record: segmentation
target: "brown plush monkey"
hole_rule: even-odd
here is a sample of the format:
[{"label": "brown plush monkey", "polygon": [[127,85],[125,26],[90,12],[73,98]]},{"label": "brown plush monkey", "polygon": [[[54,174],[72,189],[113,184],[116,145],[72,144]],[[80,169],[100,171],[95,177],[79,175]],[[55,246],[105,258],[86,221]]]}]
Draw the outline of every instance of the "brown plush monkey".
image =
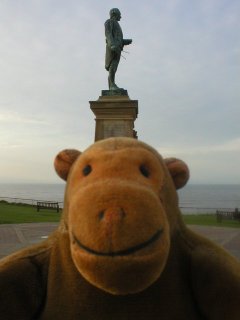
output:
[{"label": "brown plush monkey", "polygon": [[181,220],[176,189],[184,186],[189,178],[189,172],[186,164],[177,159],[163,159],[155,150],[146,144],[130,138],[110,138],[94,144],[83,153],[73,150],[62,151],[55,159],[55,167],[58,174],[67,182],[62,221],[57,231],[51,235],[47,241],[9,256],[0,262],[0,319],[72,319],[97,320],[158,319],[177,320],[186,319],[237,320],[240,316],[240,269],[239,262],[222,249],[208,240],[188,230]]}]

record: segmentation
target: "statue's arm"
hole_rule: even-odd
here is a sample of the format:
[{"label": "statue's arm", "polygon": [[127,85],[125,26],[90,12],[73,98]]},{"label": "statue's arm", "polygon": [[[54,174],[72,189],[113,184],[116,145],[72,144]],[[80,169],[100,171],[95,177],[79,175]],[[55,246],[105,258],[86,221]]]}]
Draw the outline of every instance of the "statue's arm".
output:
[{"label": "statue's arm", "polygon": [[113,25],[110,19],[105,22],[105,34],[107,45],[110,48],[115,45],[115,43],[113,35]]},{"label": "statue's arm", "polygon": [[132,43],[132,39],[123,39],[123,45],[128,45]]}]

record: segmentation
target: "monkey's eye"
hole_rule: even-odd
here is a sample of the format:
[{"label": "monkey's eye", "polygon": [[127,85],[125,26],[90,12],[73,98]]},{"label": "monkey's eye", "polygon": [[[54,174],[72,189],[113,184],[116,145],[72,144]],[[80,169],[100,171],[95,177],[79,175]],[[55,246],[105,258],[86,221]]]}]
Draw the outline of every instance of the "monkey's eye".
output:
[{"label": "monkey's eye", "polygon": [[92,170],[92,169],[91,165],[87,165],[83,168],[82,172],[84,176],[86,176],[90,174]]},{"label": "monkey's eye", "polygon": [[150,176],[150,173],[148,169],[145,165],[141,165],[139,168],[140,171],[143,176],[147,178]]}]

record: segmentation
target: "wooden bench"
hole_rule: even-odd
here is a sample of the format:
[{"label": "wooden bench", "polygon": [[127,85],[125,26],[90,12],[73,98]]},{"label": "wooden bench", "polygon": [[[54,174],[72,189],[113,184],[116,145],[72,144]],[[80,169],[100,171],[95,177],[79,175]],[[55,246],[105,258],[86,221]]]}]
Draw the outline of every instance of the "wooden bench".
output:
[{"label": "wooden bench", "polygon": [[216,212],[217,220],[218,222],[222,222],[223,218],[225,220],[238,220],[240,223],[240,212],[237,207],[234,211],[221,210],[217,210]]},{"label": "wooden bench", "polygon": [[58,202],[54,202],[46,201],[47,202],[38,201],[37,204],[37,212],[41,211],[40,210],[40,209],[44,209],[57,210],[55,211],[59,212],[59,206]]}]

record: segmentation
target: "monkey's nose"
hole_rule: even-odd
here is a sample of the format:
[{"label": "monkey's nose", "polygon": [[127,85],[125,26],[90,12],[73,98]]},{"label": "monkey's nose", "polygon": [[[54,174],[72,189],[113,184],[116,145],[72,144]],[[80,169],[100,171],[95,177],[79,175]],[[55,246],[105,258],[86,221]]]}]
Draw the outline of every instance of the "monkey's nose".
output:
[{"label": "monkey's nose", "polygon": [[99,212],[99,220],[107,222],[117,222],[122,220],[126,215],[126,214],[123,208],[119,207],[111,207],[113,208],[108,208]]}]

